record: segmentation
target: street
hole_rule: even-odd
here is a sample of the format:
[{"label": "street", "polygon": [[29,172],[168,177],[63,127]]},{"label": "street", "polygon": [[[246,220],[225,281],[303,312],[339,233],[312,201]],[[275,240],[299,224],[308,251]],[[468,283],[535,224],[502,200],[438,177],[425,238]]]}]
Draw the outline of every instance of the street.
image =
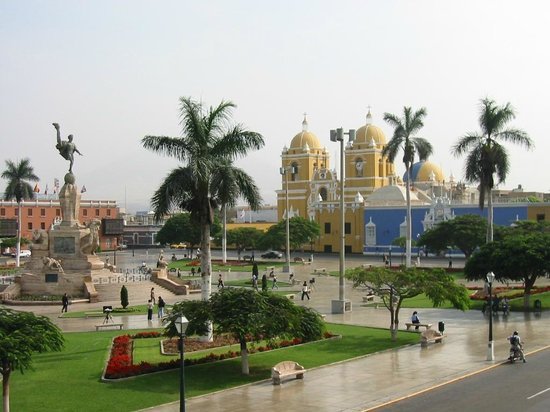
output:
[{"label": "street", "polygon": [[448,411],[479,411],[490,412],[515,411],[546,412],[550,410],[550,350],[546,349],[531,356],[527,356],[527,364],[517,362],[513,364],[506,363],[484,372],[418,395],[376,410],[381,412],[420,411],[426,412],[433,411],[441,412]]}]

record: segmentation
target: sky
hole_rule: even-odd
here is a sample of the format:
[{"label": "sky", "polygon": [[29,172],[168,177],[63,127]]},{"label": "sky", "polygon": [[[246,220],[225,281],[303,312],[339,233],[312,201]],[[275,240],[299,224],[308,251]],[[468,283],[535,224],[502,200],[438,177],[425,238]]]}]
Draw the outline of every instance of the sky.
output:
[{"label": "sky", "polygon": [[[43,189],[57,178],[62,180],[69,164],[55,150],[56,134],[51,122],[60,123],[63,139],[70,133],[83,157],[77,155],[73,169],[78,185],[87,187],[82,200],[116,200],[131,212],[148,210],[151,195],[178,161],[143,149],[140,141],[146,135],[180,136],[179,97],[186,96],[213,106],[226,99],[236,104],[232,119],[265,136],[265,147],[236,162],[255,178],[266,204],[275,204],[275,191],[281,187],[280,167],[282,150],[300,130],[305,111],[310,129],[330,151],[332,168],[337,166],[338,145],[329,141],[330,128],[359,129],[370,105],[374,122],[390,138],[393,130],[382,120],[385,112],[401,114],[404,106],[428,109],[424,127],[419,135],[431,141],[435,151],[430,160],[442,167],[444,173],[462,180],[464,159],[452,156],[451,148],[463,134],[478,131],[479,100],[485,97],[513,105],[518,115],[510,125],[525,130],[535,143],[534,151],[507,144],[511,165],[509,176],[501,188],[513,188],[521,184],[525,190],[549,191],[547,165],[550,140],[544,137],[550,129],[550,47],[550,27],[547,23],[550,7],[547,1],[467,0],[456,1],[420,0],[386,1],[358,0],[230,1],[48,0],[0,0],[0,168],[4,171],[6,161],[29,157]],[[395,166],[403,173],[399,155]],[[7,183],[0,179],[0,193]]]}]

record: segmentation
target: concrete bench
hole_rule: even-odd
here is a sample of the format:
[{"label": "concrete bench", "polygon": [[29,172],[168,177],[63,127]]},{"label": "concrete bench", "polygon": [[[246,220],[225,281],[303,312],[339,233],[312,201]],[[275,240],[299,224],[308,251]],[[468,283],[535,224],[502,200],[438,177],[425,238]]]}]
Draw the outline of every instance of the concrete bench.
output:
[{"label": "concrete bench", "polygon": [[313,274],[320,274],[318,273],[326,274],[326,268],[316,268],[313,270]]},{"label": "concrete bench", "polygon": [[107,324],[95,325],[96,331],[100,331],[99,330],[104,328],[115,327],[119,329],[120,330],[122,330],[123,326],[123,324],[121,323],[105,323]]},{"label": "concrete bench", "polygon": [[377,309],[379,304],[382,303],[382,300],[377,296],[373,294],[369,294],[362,297],[363,303],[370,303],[374,304],[374,308]]},{"label": "concrete bench", "polygon": [[407,322],[409,323],[405,323],[407,330],[410,330],[413,326],[414,328],[419,327],[424,327],[426,330],[431,329],[432,325],[433,324],[429,324],[419,323],[420,324],[415,323]]},{"label": "concrete bench", "polygon": [[281,385],[281,379],[288,376],[296,376],[297,379],[303,379],[303,376],[306,371],[304,367],[293,361],[283,361],[274,366],[271,370],[271,376],[273,380],[273,385]]},{"label": "concrete bench", "polygon": [[428,330],[422,332],[421,335],[421,344],[422,346],[426,346],[429,342],[437,343],[441,343],[443,340],[444,336],[441,332],[434,330],[430,329],[426,329]]},{"label": "concrete bench", "polygon": [[294,300],[296,295],[294,293],[292,294],[287,294],[284,296],[291,300]]}]

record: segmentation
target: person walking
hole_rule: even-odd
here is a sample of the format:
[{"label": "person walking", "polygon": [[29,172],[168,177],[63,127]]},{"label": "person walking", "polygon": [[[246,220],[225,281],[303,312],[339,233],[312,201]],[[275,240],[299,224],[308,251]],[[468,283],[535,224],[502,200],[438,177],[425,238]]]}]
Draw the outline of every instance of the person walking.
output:
[{"label": "person walking", "polygon": [[268,288],[267,275],[264,273],[262,277],[262,291],[265,292],[269,289]]},{"label": "person walking", "polygon": [[148,321],[152,321],[153,309],[153,303],[151,299],[148,300],[147,311],[147,317]]},{"label": "person walking", "polygon": [[303,301],[305,296],[308,300],[310,300],[309,291],[308,284],[307,286],[307,281],[304,281],[302,287],[302,293],[301,300]]},{"label": "person walking", "polygon": [[154,287],[152,287],[150,293],[150,299],[154,305],[155,304],[156,304],[155,294],[154,289]]},{"label": "person walking", "polygon": [[157,303],[158,309],[158,318],[161,319],[165,316],[164,315],[165,302],[160,295],[158,299],[158,305]]},{"label": "person walking", "polygon": [[252,277],[253,290],[258,291],[258,277],[255,273]]},{"label": "person walking", "polygon": [[191,269],[191,275],[194,276],[195,276],[195,269],[193,266]]},{"label": "person walking", "polygon": [[64,312],[66,313],[68,309],[69,299],[67,295],[67,293],[63,293],[65,294],[62,297],[62,313]]},{"label": "person walking", "polygon": [[218,289],[222,289],[224,288],[224,284],[221,272],[219,272],[218,281],[218,286],[217,284]]},{"label": "person walking", "polygon": [[274,274],[273,273],[272,290],[276,288],[279,289],[278,285],[277,284],[277,276]]}]

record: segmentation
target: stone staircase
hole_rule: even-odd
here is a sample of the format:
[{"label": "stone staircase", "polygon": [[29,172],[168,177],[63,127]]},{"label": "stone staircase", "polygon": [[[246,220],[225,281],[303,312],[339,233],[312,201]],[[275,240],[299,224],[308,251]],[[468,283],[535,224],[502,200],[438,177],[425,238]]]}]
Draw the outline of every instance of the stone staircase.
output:
[{"label": "stone staircase", "polygon": [[125,285],[128,291],[129,301],[131,305],[146,304],[150,297],[150,291],[153,286],[155,289],[155,296],[158,300],[159,295],[166,301],[174,301],[181,300],[182,297],[178,297],[168,290],[150,281],[144,281],[140,282],[94,284],[99,296],[99,300],[104,302],[111,301],[120,301],[120,291],[123,285]]}]

